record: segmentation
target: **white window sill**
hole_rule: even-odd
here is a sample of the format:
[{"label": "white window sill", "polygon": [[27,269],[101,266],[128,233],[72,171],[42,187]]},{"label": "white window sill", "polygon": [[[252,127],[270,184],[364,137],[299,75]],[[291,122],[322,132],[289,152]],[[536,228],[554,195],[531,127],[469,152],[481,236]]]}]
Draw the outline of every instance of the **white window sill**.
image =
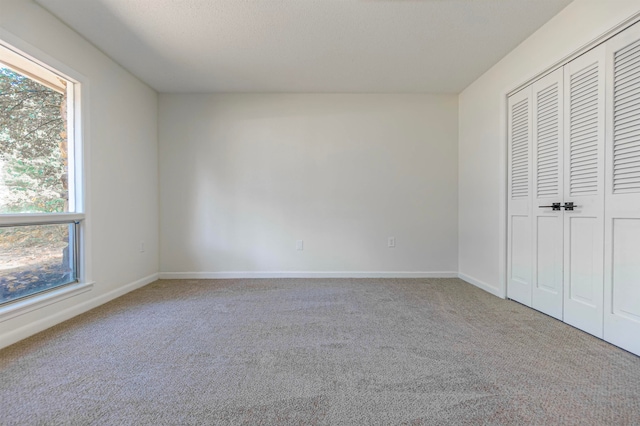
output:
[{"label": "white window sill", "polygon": [[0,323],[24,314],[81,294],[91,290],[93,286],[93,282],[80,283],[70,284],[57,289],[51,290],[45,293],[28,297],[24,299],[9,303],[0,307]]}]

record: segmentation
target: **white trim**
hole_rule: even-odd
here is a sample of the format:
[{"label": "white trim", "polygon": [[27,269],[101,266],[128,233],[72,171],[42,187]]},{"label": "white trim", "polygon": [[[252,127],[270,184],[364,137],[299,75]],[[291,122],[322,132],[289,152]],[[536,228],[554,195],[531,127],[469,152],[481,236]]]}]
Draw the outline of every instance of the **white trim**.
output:
[{"label": "white trim", "polygon": [[0,306],[0,323],[16,317],[66,299],[86,292],[92,289],[94,283],[76,283],[61,287],[61,288],[52,290],[10,303],[5,306]]},{"label": "white trim", "polygon": [[15,330],[12,330],[0,336],[0,349],[10,345],[67,320],[108,302],[127,293],[142,287],[157,280],[159,275],[155,273],[98,296],[94,298],[73,306],[49,316],[30,323]]},{"label": "white trim", "polygon": [[325,272],[321,271],[223,271],[219,272],[161,272],[158,279],[240,279],[263,278],[458,278],[457,272],[449,271],[437,271],[433,272],[419,271],[329,271]]},{"label": "white trim", "polygon": [[458,273],[458,278],[481,289],[498,297],[503,299],[507,298],[503,291],[499,288],[490,285],[480,280],[474,278],[463,273]]},{"label": "white trim", "polygon": [[7,68],[12,69],[13,71],[39,83],[61,94],[65,93],[67,89],[66,79],[63,78],[57,73],[52,72],[49,68],[41,66],[32,60],[24,56],[10,47],[2,43],[0,46],[0,64]]},{"label": "white trim", "polygon": [[65,64],[47,54],[43,51],[3,28],[0,28],[0,44],[9,49],[14,51],[19,50],[17,53],[67,80],[75,83],[79,82],[83,84],[84,76]]},{"label": "white trim", "polygon": [[38,214],[6,214],[0,215],[0,225],[4,226],[27,225],[40,225],[60,223],[67,223],[84,220],[85,215],[80,213],[45,213],[41,214],[37,213]]},{"label": "white trim", "polygon": [[81,280],[91,281],[93,277],[92,270],[92,234],[90,209],[91,205],[91,192],[87,189],[91,187],[91,181],[92,172],[89,166],[91,157],[90,124],[90,96],[90,83],[88,79],[82,78],[78,84],[74,84],[74,125],[74,159],[76,166],[80,165],[80,174],[74,175],[75,185],[75,209],[85,214],[85,219],[81,222],[80,231],[80,242],[79,249],[80,255],[79,264],[80,268],[79,275]]},{"label": "white trim", "polygon": [[500,112],[499,118],[500,126],[504,131],[502,141],[502,148],[499,153],[500,158],[499,163],[503,165],[502,172],[502,179],[498,192],[499,213],[498,217],[499,225],[497,230],[498,234],[498,292],[497,297],[506,298],[507,292],[507,265],[508,229],[508,187],[509,183],[508,172],[509,165],[508,152],[508,97],[505,93],[504,97],[505,101],[499,106]]},{"label": "white trim", "polygon": [[509,96],[528,86],[537,80],[554,71],[562,67],[576,58],[584,54],[595,47],[605,42],[636,23],[640,21],[640,11],[631,16],[599,36],[586,43],[581,47],[552,64],[528,79],[521,83],[513,89],[507,92],[507,96]]}]

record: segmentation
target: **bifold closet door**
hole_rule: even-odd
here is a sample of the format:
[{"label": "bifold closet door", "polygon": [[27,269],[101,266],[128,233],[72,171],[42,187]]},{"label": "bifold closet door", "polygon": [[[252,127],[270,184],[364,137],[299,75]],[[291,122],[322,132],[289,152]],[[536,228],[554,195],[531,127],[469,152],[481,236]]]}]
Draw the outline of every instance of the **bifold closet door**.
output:
[{"label": "bifold closet door", "polygon": [[558,319],[563,319],[563,212],[559,204],[563,201],[563,104],[563,70],[560,69],[531,84],[533,113],[532,118],[533,186],[532,237],[532,307]]},{"label": "bifold closet door", "polygon": [[640,355],[640,22],[508,98],[508,210],[507,293],[509,298],[544,312],[580,329]]},{"label": "bifold closet door", "polygon": [[529,86],[508,98],[508,174],[508,234],[507,289],[508,297],[531,307],[532,292],[531,281],[532,277],[531,258],[532,241],[531,206],[531,159],[532,125],[531,91]]},{"label": "bifold closet door", "polygon": [[606,166],[605,261],[605,283],[604,338],[612,343],[640,355],[640,23],[606,42],[607,96],[607,133],[606,142],[607,162]]},{"label": "bifold closet door", "polygon": [[605,46],[601,45],[564,66],[564,86],[565,92],[564,123],[564,203],[573,203],[574,209],[564,207],[564,321],[598,337],[603,338],[603,304],[604,208],[604,166]]}]

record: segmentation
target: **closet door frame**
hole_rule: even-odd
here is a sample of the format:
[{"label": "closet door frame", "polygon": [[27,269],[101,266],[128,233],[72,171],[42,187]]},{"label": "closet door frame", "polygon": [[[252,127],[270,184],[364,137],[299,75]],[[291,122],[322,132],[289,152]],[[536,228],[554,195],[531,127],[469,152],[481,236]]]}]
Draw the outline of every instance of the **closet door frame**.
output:
[{"label": "closet door frame", "polygon": [[[510,205],[509,160],[509,141],[510,141],[508,120],[509,112],[509,98],[525,89],[538,80],[548,74],[560,69],[569,62],[610,39],[635,24],[640,22],[640,11],[633,15],[591,40],[586,42],[583,46],[552,63],[547,67],[534,74],[504,93],[502,97],[503,106],[502,123],[503,132],[502,145],[502,161],[503,167],[502,172],[501,195],[500,236],[500,288],[495,294],[505,298],[509,298],[509,279],[510,273],[509,258],[510,254],[509,241],[509,229],[511,225],[509,214]],[[483,283],[477,283],[481,288]],[[490,288],[487,284],[485,287]]]},{"label": "closet door frame", "polygon": [[[506,108],[503,117],[507,118],[504,141],[505,179],[503,189],[505,208],[501,219],[504,236],[501,242],[502,293],[508,298],[513,298],[509,283],[512,273],[510,261],[512,251],[511,232],[512,222],[511,203],[511,171],[510,144],[511,140],[510,117],[510,97],[529,90],[533,83],[558,70],[563,70],[567,64],[599,47],[605,47],[604,60],[605,88],[605,124],[603,209],[603,243],[602,270],[603,274],[602,309],[602,333],[599,337],[634,353],[640,356],[640,316],[640,312],[633,312],[633,331],[619,329],[621,324],[628,323],[629,315],[621,315],[621,310],[616,301],[616,266],[615,257],[616,243],[614,234],[625,235],[622,228],[616,231],[616,221],[630,223],[637,220],[640,228],[640,208],[632,208],[633,212],[629,213],[629,208],[615,205],[623,198],[613,192],[613,176],[610,161],[613,157],[613,116],[607,113],[613,109],[613,98],[611,94],[611,80],[613,74],[612,51],[616,49],[616,40],[630,40],[631,32],[623,33],[635,25],[635,31],[640,31],[640,11],[639,11],[581,47],[540,71],[504,94],[504,104]],[[635,254],[640,244],[634,242],[640,239],[634,235],[640,235],[640,229],[631,229],[634,234],[632,239],[634,243],[630,250]],[[604,209],[609,203],[613,200],[610,208]],[[624,296],[619,296],[617,300],[625,300]],[[628,299],[637,300],[635,293],[633,297]],[[640,204],[640,194],[636,201]],[[563,286],[568,287],[564,281]]]}]

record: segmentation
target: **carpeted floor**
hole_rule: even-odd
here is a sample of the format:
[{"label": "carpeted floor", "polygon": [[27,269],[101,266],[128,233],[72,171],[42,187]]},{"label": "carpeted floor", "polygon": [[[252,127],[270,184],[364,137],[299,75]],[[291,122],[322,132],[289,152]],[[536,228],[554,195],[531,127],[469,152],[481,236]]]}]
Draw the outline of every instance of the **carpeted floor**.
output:
[{"label": "carpeted floor", "polygon": [[457,279],[277,279],[269,280],[204,280],[158,281],[0,352],[0,425],[98,424],[105,425],[247,424],[364,425],[511,424],[640,425],[640,358],[514,302],[501,300]]}]

